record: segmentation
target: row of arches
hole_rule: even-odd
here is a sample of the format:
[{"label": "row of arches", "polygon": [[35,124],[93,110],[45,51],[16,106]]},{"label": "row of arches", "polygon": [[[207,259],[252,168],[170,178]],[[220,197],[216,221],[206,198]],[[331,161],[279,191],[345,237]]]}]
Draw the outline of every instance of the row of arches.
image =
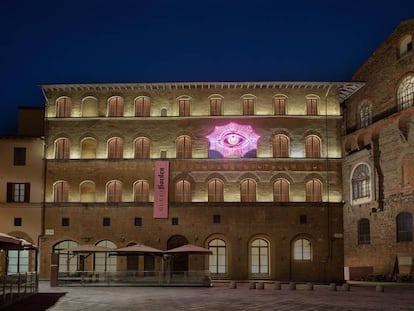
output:
[{"label": "row of arches", "polygon": [[[287,158],[291,156],[290,136],[283,134],[275,134],[272,138],[272,153],[274,158]],[[124,140],[120,137],[111,137],[106,142],[106,157],[109,159],[120,159],[124,158]],[[133,142],[133,158],[138,159],[151,158],[151,149],[152,141],[147,137],[138,137]],[[309,135],[304,138],[304,154],[306,158],[321,158],[321,138],[316,135]],[[90,137],[85,137],[80,142],[80,159],[93,159],[97,158],[99,148],[97,139]],[[192,148],[193,142],[191,137],[187,135],[180,135],[175,141],[176,158],[192,158]],[[71,140],[66,137],[60,137],[54,141],[54,159],[71,159]],[[211,157],[218,157],[218,153],[207,153]],[[159,157],[162,158],[161,153]],[[249,154],[245,156],[251,156]]]},{"label": "row of arches", "polygon": [[[245,259],[249,264],[249,274],[252,276],[259,276],[263,277],[270,276],[271,269],[272,255],[271,249],[272,247],[270,239],[265,236],[260,235],[252,238],[248,243],[244,252],[249,257]],[[208,238],[204,247],[208,248],[212,253],[209,257],[206,263],[208,269],[213,276],[224,277],[228,275],[232,257],[230,244],[224,236]],[[68,250],[77,248],[80,244],[75,241],[71,240],[65,240],[54,244],[52,252],[59,255],[59,272],[65,272],[84,271],[84,261],[80,258],[72,255]],[[313,259],[313,245],[312,238],[306,235],[299,235],[291,240],[291,251],[290,258],[296,262],[311,262]],[[115,255],[110,257],[109,253],[94,253],[94,257],[92,270],[96,272],[114,272],[119,271],[118,263]],[[127,263],[126,269],[129,271],[141,269],[147,271],[155,270],[154,258],[150,256],[144,262],[144,266],[139,269],[137,257],[133,256]],[[179,259],[172,262],[172,271],[186,271],[189,269],[188,262],[188,255],[181,254]],[[167,249],[187,244],[188,242],[186,238],[182,236],[172,236],[167,242]],[[115,243],[109,240],[101,240],[94,245],[114,249],[118,247]],[[135,242],[130,242],[128,246],[136,244]]]},{"label": "row of arches", "polygon": [[[129,105],[122,96],[118,95],[110,96],[106,101],[106,117],[122,117],[124,116],[147,117],[151,116],[151,110],[152,98],[148,96],[138,96],[133,101],[133,114],[125,113],[125,105]],[[77,117],[99,117],[98,98],[91,96],[86,96],[81,101],[80,115]],[[63,118],[74,117],[72,99],[67,96],[61,96],[56,101],[56,117]],[[255,108],[257,97],[252,94],[246,94],[240,97],[241,111],[241,115],[255,115]],[[219,116],[224,114],[224,96],[217,94],[213,94],[208,97],[210,104],[210,116]],[[194,99],[191,96],[183,95],[176,98],[177,112],[178,116],[191,116],[191,105]],[[277,94],[272,97],[273,111],[273,115],[285,115],[288,111],[287,106],[288,96],[281,94]],[[318,115],[319,96],[312,94],[304,96],[304,102],[306,106],[306,115]],[[158,116],[167,116],[168,112],[168,107],[162,107]]]},{"label": "row of arches", "polygon": [[[192,202],[194,183],[187,179],[179,179],[174,182],[171,201],[180,202]],[[207,182],[207,198],[208,202],[226,202],[225,191],[225,185],[224,181],[218,178],[213,178]],[[53,201],[59,203],[68,202],[72,201],[77,202],[73,198],[76,194],[70,194],[71,190],[68,181],[60,180],[53,183]],[[288,202],[291,200],[290,193],[290,181],[284,178],[277,178],[273,183],[273,198],[274,202]],[[119,180],[111,180],[106,183],[105,190],[105,197],[107,202],[121,202],[125,201],[123,196],[124,188],[124,184]],[[257,182],[251,178],[245,178],[240,183],[240,202],[257,202]],[[152,191],[148,180],[137,180],[133,185],[132,193],[134,202],[150,202],[150,194]],[[305,183],[306,201],[311,202],[322,202],[322,182],[318,179],[312,178]],[[79,198],[78,202],[97,202],[96,184],[93,181],[87,180],[79,183]]]}]

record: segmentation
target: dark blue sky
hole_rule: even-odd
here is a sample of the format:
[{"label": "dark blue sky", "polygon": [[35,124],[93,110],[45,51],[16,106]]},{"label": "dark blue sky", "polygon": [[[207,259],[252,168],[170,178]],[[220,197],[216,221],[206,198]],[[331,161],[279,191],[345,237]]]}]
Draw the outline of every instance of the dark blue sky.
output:
[{"label": "dark blue sky", "polygon": [[0,70],[2,102],[2,113],[0,119],[0,133],[12,133],[17,127],[17,106],[44,106],[44,98],[38,85],[47,83],[204,81],[338,81],[349,80],[352,74],[396,27],[400,21],[414,17],[414,0],[377,1],[373,0],[339,1],[315,0],[280,1],[276,0],[113,0],[0,0]]}]

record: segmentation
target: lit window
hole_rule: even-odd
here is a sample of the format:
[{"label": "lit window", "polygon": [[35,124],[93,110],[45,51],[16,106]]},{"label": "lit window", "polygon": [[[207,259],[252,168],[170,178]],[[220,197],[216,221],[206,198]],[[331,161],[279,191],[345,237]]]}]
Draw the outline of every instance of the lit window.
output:
[{"label": "lit window", "polygon": [[57,100],[57,107],[56,116],[60,118],[69,117],[71,116],[71,99],[68,97],[62,97]]},{"label": "lit window", "polygon": [[361,104],[359,112],[359,127],[362,128],[369,126],[371,123],[371,107],[369,103],[370,102],[365,101]]},{"label": "lit window", "polygon": [[321,183],[320,181],[316,179],[312,179],[306,183],[306,201],[309,202],[321,202],[322,200],[322,188]]},{"label": "lit window", "polygon": [[256,184],[254,180],[250,179],[245,179],[247,180],[243,180],[240,185],[241,197],[241,202],[256,202]]},{"label": "lit window", "polygon": [[248,97],[246,98],[242,98],[243,110],[243,115],[247,116],[251,116],[254,115],[255,98]]},{"label": "lit window", "polygon": [[136,202],[148,202],[149,200],[149,184],[148,182],[144,180],[139,180],[141,181],[137,181],[134,185],[135,201]]},{"label": "lit window", "polygon": [[96,158],[97,143],[96,139],[92,138],[84,138],[81,142],[81,159],[92,159]]},{"label": "lit window", "polygon": [[69,139],[65,138],[61,138],[61,139],[56,140],[55,145],[55,158],[58,159],[69,159],[70,155],[70,146]]},{"label": "lit window", "polygon": [[56,244],[53,248],[53,253],[57,253],[59,258],[58,260],[59,264],[58,266],[59,268],[59,272],[74,272],[78,270],[78,264],[77,257],[72,255],[74,254],[68,250],[73,249],[74,249],[78,247],[80,245],[76,242],[67,240],[68,241],[63,241]]},{"label": "lit window", "polygon": [[273,157],[278,158],[290,157],[289,156],[289,139],[287,136],[279,134],[280,135],[275,135],[273,139]]},{"label": "lit window", "polygon": [[123,157],[123,143],[122,139],[118,137],[113,137],[115,138],[111,138],[108,142],[108,159],[122,159]]},{"label": "lit window", "polygon": [[191,192],[191,183],[186,180],[181,180],[176,183],[176,185],[175,198],[176,202],[190,202],[192,201]]},{"label": "lit window", "polygon": [[310,261],[312,258],[312,253],[311,242],[307,239],[299,239],[294,242],[293,249],[293,256],[294,260],[303,261]]},{"label": "lit window", "polygon": [[188,136],[184,135],[179,137],[176,142],[176,157],[180,159],[189,158],[193,157],[192,156],[192,149],[191,138]]},{"label": "lit window", "polygon": [[274,198],[274,202],[288,202],[289,200],[289,183],[287,180],[283,179],[279,179],[274,182],[273,192]]},{"label": "lit window", "polygon": [[277,115],[285,115],[286,113],[286,97],[278,96],[274,98],[274,114]]},{"label": "lit window", "polygon": [[107,184],[107,202],[121,202],[122,200],[122,183],[119,181],[112,181]]},{"label": "lit window", "polygon": [[29,251],[27,250],[8,250],[7,255],[8,262],[7,267],[7,274],[24,273],[29,272]]},{"label": "lit window", "polygon": [[82,117],[94,117],[98,116],[98,102],[97,98],[90,96],[88,96],[82,99],[81,108],[81,113]]},{"label": "lit window", "polygon": [[306,100],[307,115],[311,116],[315,116],[318,115],[318,98],[312,97],[307,97]]},{"label": "lit window", "polygon": [[123,98],[119,96],[113,96],[108,99],[108,116],[111,117],[122,117],[124,111]]},{"label": "lit window", "polygon": [[83,202],[94,202],[96,201],[95,196],[95,183],[91,181],[85,181],[80,184],[80,201]]},{"label": "lit window", "polygon": [[269,272],[269,244],[266,240],[262,239],[255,239],[251,244],[251,273],[254,274],[268,274]]},{"label": "lit window", "polygon": [[68,202],[69,186],[67,182],[65,181],[60,181],[58,182],[57,182],[53,185],[54,201],[55,202]]},{"label": "lit window", "polygon": [[142,137],[135,140],[135,157],[136,159],[141,158],[149,158],[150,156],[150,140],[147,138]]},{"label": "lit window", "polygon": [[30,183],[7,183],[7,202],[29,202],[30,196]]},{"label": "lit window", "polygon": [[223,202],[224,200],[224,183],[219,179],[215,178],[208,183],[208,201],[211,202]]},{"label": "lit window", "polygon": [[320,158],[321,154],[320,153],[320,139],[316,136],[312,135],[305,137],[305,154],[306,158]]},{"label": "lit window", "polygon": [[222,115],[222,98],[210,98],[210,115],[213,116],[218,116]]},{"label": "lit window", "polygon": [[190,98],[182,98],[178,100],[179,112],[179,116],[190,116]]},{"label": "lit window", "polygon": [[397,98],[398,106],[399,110],[403,110],[408,108],[414,106],[414,76],[407,76],[407,77],[403,79],[399,86],[397,93]]},{"label": "lit window", "polygon": [[150,110],[151,100],[150,98],[146,96],[144,96],[137,98],[135,101],[135,116],[138,117],[146,117],[150,116]]},{"label": "lit window", "polygon": [[397,242],[406,242],[413,241],[413,219],[411,213],[405,212],[403,212],[398,214],[396,219],[397,223]]},{"label": "lit window", "polygon": [[368,219],[364,218],[358,221],[358,244],[369,244],[370,242],[370,223]]},{"label": "lit window", "polygon": [[359,164],[355,169],[352,175],[352,199],[355,200],[370,197],[370,172],[369,167],[365,164]]},{"label": "lit window", "polygon": [[227,270],[226,257],[226,244],[223,240],[219,239],[215,239],[211,241],[210,241],[208,245],[209,250],[213,253],[209,256],[209,267],[210,273],[215,274],[225,274]]}]

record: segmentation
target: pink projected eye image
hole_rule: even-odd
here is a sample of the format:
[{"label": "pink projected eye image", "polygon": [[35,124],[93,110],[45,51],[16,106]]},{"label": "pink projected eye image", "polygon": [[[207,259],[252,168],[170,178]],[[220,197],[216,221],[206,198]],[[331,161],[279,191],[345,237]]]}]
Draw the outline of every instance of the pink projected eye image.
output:
[{"label": "pink projected eye image", "polygon": [[210,150],[214,150],[220,154],[224,157],[243,157],[248,153],[253,151],[257,149],[257,142],[260,137],[249,125],[242,125],[232,122],[228,124],[223,126],[216,126],[212,133],[206,136],[210,143]]}]

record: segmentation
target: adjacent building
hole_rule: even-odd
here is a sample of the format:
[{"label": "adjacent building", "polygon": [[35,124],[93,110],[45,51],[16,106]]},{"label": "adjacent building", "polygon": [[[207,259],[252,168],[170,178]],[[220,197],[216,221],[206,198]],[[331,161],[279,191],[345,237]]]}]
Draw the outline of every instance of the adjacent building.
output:
[{"label": "adjacent building", "polygon": [[344,103],[344,123],[345,133],[343,139],[344,160],[343,165],[344,224],[345,244],[345,265],[350,278],[366,278],[367,274],[380,275],[407,275],[412,273],[412,259],[414,255],[413,230],[414,198],[414,53],[413,49],[414,19],[402,22],[358,70],[353,77],[353,81],[366,81],[366,86]]}]

